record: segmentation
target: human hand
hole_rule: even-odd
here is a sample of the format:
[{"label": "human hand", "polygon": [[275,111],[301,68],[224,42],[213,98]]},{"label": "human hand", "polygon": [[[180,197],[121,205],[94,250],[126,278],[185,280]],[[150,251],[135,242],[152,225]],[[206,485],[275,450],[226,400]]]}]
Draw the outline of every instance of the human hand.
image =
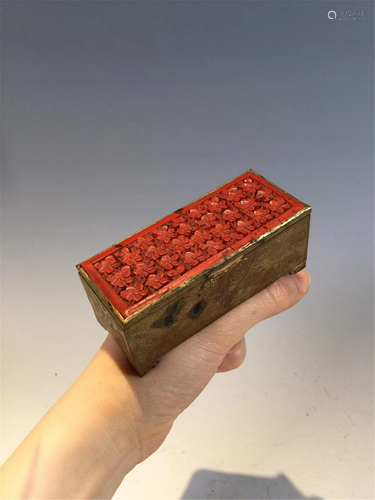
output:
[{"label": "human hand", "polygon": [[88,366],[69,389],[43,417],[1,468],[1,498],[111,498],[127,473],[151,454],[162,444],[178,415],[186,409],[202,391],[216,373],[231,370],[240,366],[246,356],[245,334],[252,326],[293,306],[305,295],[309,287],[310,279],[306,270],[293,275],[284,277],[229,312],[172,350],[161,359],[158,365],[142,378],[136,374],[115,342],[109,335]]},{"label": "human hand", "polygon": [[246,353],[245,333],[256,324],[264,320],[288,309],[297,303],[307,293],[310,282],[310,275],[304,270],[294,275],[285,276],[235,308],[165,355],[154,369],[141,378],[134,371],[110,335],[101,348],[114,357],[126,376],[127,382],[132,391],[141,416],[136,427],[139,441],[141,446],[140,461],[144,460],[161,445],[171,428],[175,419],[196,399],[216,373],[229,371],[239,367],[245,359]]}]

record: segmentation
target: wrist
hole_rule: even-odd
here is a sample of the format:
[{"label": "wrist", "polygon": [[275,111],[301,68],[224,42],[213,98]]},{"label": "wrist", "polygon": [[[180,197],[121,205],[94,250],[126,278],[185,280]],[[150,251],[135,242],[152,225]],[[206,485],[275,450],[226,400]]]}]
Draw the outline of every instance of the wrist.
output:
[{"label": "wrist", "polygon": [[164,419],[150,411],[150,407],[156,406],[151,403],[146,390],[146,401],[144,387],[146,381],[137,375],[112,337],[108,335],[105,341],[90,365],[99,364],[100,371],[106,380],[106,388],[104,392],[101,407],[103,414],[103,420],[110,430],[112,438],[118,447],[122,447],[123,451],[130,448],[136,451],[136,459],[139,464],[158,449],[168,434],[173,424],[169,418]]},{"label": "wrist", "polygon": [[[126,378],[122,376],[113,361],[100,349],[86,369],[63,396],[46,414],[2,467],[2,495],[7,498],[111,498],[127,473],[141,461],[141,448],[139,439],[138,423],[141,419],[140,412],[131,391],[126,390]],[[12,480],[15,475],[20,479],[16,482]]]}]

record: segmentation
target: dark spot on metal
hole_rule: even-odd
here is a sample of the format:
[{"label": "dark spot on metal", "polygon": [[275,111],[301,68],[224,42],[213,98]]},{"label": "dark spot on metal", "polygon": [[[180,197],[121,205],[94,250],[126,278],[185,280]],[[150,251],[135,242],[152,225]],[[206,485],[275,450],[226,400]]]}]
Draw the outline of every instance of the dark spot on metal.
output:
[{"label": "dark spot on metal", "polygon": [[179,314],[185,303],[185,300],[181,299],[171,306],[166,309],[164,317],[161,318],[152,323],[151,328],[162,328],[169,327],[176,323],[177,318]]},{"label": "dark spot on metal", "polygon": [[189,317],[193,319],[194,319],[201,315],[205,309],[207,304],[206,303],[204,300],[200,300],[202,301],[197,302],[192,308],[189,313]]},{"label": "dark spot on metal", "polygon": [[167,315],[164,319],[164,326],[168,327],[169,326],[173,324],[174,320],[174,319],[173,315]]}]

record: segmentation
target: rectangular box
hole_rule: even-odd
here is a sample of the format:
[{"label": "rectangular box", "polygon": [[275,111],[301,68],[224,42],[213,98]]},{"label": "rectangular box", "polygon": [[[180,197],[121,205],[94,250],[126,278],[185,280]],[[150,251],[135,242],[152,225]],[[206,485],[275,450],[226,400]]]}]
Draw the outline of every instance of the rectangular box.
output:
[{"label": "rectangular box", "polygon": [[163,355],[239,304],[284,275],[295,273],[304,268],[306,264],[311,207],[293,197],[251,169],[240,176],[153,224],[128,237],[77,266],[80,277],[98,321],[113,337],[140,377],[148,372]]}]

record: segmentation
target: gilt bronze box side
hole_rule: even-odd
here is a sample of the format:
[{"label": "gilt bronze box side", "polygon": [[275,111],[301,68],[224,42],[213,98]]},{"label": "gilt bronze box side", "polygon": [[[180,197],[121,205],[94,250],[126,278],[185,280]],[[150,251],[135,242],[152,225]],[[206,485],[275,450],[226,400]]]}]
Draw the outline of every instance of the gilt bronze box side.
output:
[{"label": "gilt bronze box side", "polygon": [[100,325],[110,332],[139,375],[144,375],[167,352],[215,320],[283,275],[301,270],[306,264],[311,207],[301,202],[250,169],[240,176],[183,208],[112,246],[76,267]]}]

